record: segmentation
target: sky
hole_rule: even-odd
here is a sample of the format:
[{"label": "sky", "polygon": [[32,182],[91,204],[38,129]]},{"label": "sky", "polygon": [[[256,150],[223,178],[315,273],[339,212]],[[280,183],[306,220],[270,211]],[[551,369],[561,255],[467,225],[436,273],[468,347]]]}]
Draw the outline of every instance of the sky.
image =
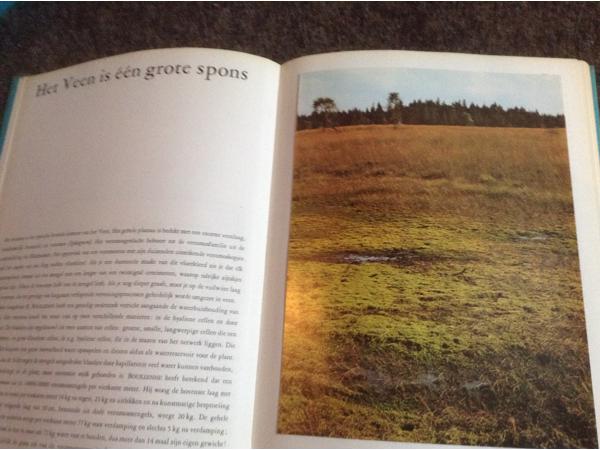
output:
[{"label": "sky", "polygon": [[405,105],[415,100],[438,100],[448,103],[464,99],[468,104],[489,105],[496,103],[506,108],[513,107],[523,107],[528,110],[549,114],[563,114],[560,78],[554,75],[534,74],[510,74],[402,68],[371,68],[367,69],[349,69],[306,73],[301,76],[299,90],[298,114],[303,115],[312,113],[312,102],[319,97],[331,97],[340,111],[354,108],[365,109],[379,102],[385,109],[387,102],[387,97],[390,92],[397,92]]}]

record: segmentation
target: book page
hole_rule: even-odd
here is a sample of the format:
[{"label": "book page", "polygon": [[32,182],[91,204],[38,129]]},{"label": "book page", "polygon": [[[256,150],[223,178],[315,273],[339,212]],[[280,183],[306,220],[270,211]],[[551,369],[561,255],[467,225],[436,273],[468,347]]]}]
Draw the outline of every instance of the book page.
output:
[{"label": "book page", "polygon": [[258,447],[415,447],[435,444],[504,447],[597,447],[598,379],[598,329],[600,290],[597,255],[599,250],[598,158],[587,64],[575,61],[383,51],[319,55],[295,60],[282,66],[279,119],[266,286],[254,443]]},{"label": "book page", "polygon": [[0,228],[0,442],[3,447],[216,447],[249,446],[255,383],[279,65],[264,59],[230,51],[185,49],[128,53],[21,80],[3,153]]}]

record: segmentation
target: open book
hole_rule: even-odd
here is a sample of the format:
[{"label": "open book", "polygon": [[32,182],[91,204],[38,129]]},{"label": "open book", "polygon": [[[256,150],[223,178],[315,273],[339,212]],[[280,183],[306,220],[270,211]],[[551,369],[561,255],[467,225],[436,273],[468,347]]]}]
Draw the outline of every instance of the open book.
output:
[{"label": "open book", "polygon": [[228,51],[197,49],[170,49],[130,53],[16,80],[5,119],[0,180],[0,438],[1,446],[166,447],[412,446],[422,444],[457,444],[508,447],[597,447],[600,323],[600,178],[590,66],[580,61],[383,51],[353,52],[305,57],[280,65],[259,57]]}]

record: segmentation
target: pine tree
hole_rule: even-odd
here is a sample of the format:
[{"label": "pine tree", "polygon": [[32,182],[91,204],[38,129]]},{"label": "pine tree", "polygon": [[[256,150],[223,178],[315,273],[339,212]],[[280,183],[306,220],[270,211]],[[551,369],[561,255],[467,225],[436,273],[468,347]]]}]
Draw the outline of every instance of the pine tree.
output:
[{"label": "pine tree", "polygon": [[397,92],[390,92],[388,96],[387,111],[387,115],[388,123],[398,125],[402,123],[402,112],[403,104]]}]

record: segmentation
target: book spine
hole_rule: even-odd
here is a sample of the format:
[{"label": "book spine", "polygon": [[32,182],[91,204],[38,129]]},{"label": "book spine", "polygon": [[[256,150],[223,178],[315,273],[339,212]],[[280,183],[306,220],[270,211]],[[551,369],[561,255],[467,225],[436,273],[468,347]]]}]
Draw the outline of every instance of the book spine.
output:
[{"label": "book spine", "polygon": [[0,156],[2,155],[4,148],[10,121],[18,88],[20,77],[13,77],[11,82],[3,116],[2,124],[0,130]]},{"label": "book spine", "polygon": [[600,112],[599,108],[597,87],[596,78],[596,73],[595,66],[590,65],[590,74],[592,89],[594,110],[596,129],[596,137],[598,146],[600,152]]}]

